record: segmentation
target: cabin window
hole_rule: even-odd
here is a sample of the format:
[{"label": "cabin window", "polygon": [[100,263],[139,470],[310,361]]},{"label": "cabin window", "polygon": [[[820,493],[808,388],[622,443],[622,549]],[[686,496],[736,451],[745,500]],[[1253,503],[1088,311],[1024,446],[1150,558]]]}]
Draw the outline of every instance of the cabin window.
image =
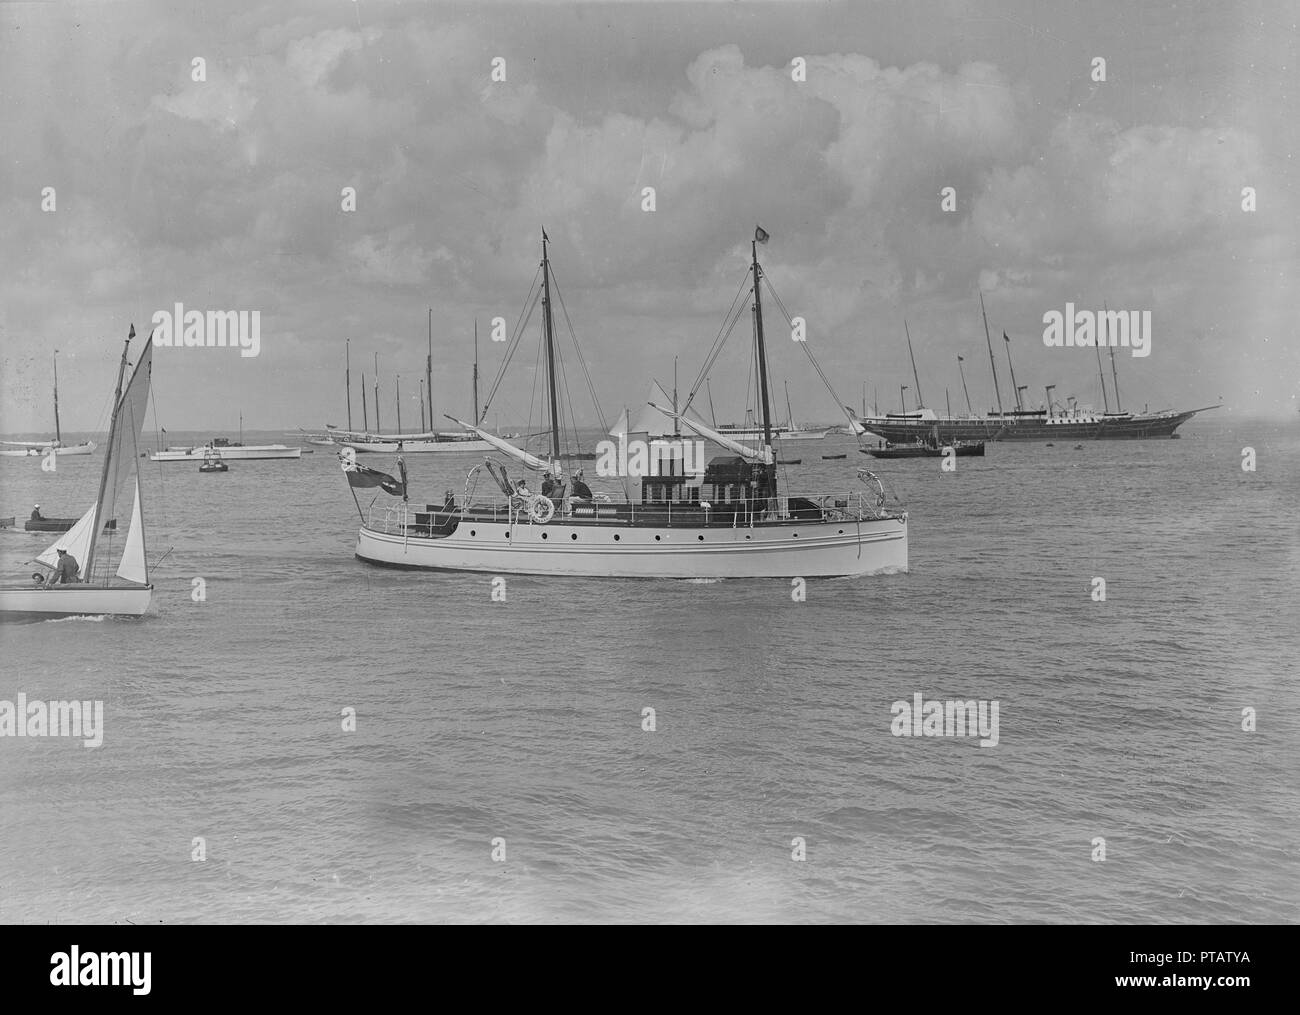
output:
[{"label": "cabin window", "polygon": [[571,540],[577,540],[578,536],[576,532],[572,533],[571,534]]},{"label": "cabin window", "polygon": [[475,536],[476,535],[476,531],[474,530],[470,530],[470,534],[471,536]]},{"label": "cabin window", "polygon": [[544,540],[548,538],[548,533],[544,532],[541,534],[541,538]]},{"label": "cabin window", "polygon": [[697,537],[699,541],[704,541],[705,536],[702,534]]},{"label": "cabin window", "polygon": [[661,541],[661,536],[657,534],[654,537],[656,541]]}]

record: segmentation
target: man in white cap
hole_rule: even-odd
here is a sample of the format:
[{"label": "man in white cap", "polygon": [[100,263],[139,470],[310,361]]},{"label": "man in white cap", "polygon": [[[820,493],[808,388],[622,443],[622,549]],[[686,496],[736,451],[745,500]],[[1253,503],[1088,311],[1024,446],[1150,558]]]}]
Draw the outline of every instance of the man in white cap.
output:
[{"label": "man in white cap", "polygon": [[30,516],[31,520],[43,520],[40,512],[40,508],[39,504],[36,504]]},{"label": "man in white cap", "polygon": [[50,585],[77,583],[78,579],[79,565],[75,558],[63,547],[56,547],[58,557],[53,574],[50,579]]}]

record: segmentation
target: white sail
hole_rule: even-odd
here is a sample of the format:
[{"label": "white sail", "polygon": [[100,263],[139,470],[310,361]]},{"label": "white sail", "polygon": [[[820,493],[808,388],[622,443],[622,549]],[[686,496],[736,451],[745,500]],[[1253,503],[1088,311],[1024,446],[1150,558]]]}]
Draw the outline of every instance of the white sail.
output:
[{"label": "white sail", "polygon": [[626,435],[630,432],[628,414],[625,407],[621,413],[613,428],[609,431],[609,435],[617,437]]},{"label": "white sail", "polygon": [[128,581],[144,584],[148,583],[147,566],[145,556],[145,544],[138,476],[135,485],[135,495],[131,521],[121,562],[117,570],[118,577]]},{"label": "white sail", "polygon": [[[153,344],[150,338],[146,337],[135,368],[118,404],[117,424],[107,451],[103,501],[100,505],[100,519],[106,520],[124,517],[126,487],[129,480],[136,476],[140,450],[140,436],[144,423],[150,388]],[[101,537],[103,522],[100,523],[101,533],[92,534],[92,555],[97,557],[98,541]],[[94,567],[97,573],[105,573],[98,567]]]},{"label": "white sail", "polygon": [[657,411],[677,420],[706,439],[710,440],[748,460],[770,465],[774,463],[775,459],[770,447],[756,448],[747,446],[709,427],[686,416],[658,406],[653,406]]},{"label": "white sail", "polygon": [[558,478],[562,476],[562,465],[558,462],[549,462],[511,444],[505,440],[475,426],[450,416],[446,416],[459,425],[475,433],[483,440],[504,453],[516,459],[529,468],[542,472],[550,471]]},{"label": "white sail", "polygon": [[70,530],[64,533],[42,553],[37,557],[37,561],[51,567],[55,566],[57,559],[57,549],[61,547],[74,557],[80,567],[84,565],[87,558],[87,553],[91,540],[92,527],[94,523],[95,505],[92,505]]}]

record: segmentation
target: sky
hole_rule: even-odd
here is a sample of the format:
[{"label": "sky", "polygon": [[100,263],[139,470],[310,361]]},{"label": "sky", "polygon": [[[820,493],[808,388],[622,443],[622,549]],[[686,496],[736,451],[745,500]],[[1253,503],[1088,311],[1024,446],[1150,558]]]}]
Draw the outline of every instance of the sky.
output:
[{"label": "sky", "polygon": [[[155,349],[155,414],[168,430],[274,429],[346,423],[344,361],[350,339],[354,423],[360,424],[359,376],[379,363],[384,428],[394,427],[394,376],[400,373],[404,424],[416,420],[431,309],[436,412],[468,415],[475,321],[485,393],[506,347],[489,339],[492,318],[516,322],[537,270],[544,226],[560,291],[606,420],[643,403],[651,379],[691,387],[744,276],[756,224],[771,235],[759,250],[765,273],[791,315],[805,318],[807,343],[841,401],[897,409],[900,384],[915,389],[903,326],[910,332],[926,405],[965,410],[956,357],[961,354],[975,410],[995,401],[979,301],[983,293],[1005,401],[1011,400],[1003,330],[1030,405],[1042,404],[1045,386],[1100,406],[1095,352],[1043,344],[1044,314],[1066,308],[1151,311],[1151,355],[1116,350],[1124,408],[1191,408],[1225,402],[1218,416],[1295,418],[1300,405],[1300,342],[1297,337],[1300,4],[1292,3],[1056,2],[406,3],[366,1],[0,3],[0,431],[50,432],[51,363],[57,349],[62,423],[69,432],[106,427],[113,376],[129,324],[146,335],[156,310],[260,311],[259,355],[218,348]],[[775,394],[799,419],[835,421],[837,406],[773,303],[764,306]],[[537,314],[487,415],[511,422],[536,420]],[[743,320],[709,376],[718,419],[743,413],[753,338]],[[561,351],[576,421],[599,422],[557,303]]]}]

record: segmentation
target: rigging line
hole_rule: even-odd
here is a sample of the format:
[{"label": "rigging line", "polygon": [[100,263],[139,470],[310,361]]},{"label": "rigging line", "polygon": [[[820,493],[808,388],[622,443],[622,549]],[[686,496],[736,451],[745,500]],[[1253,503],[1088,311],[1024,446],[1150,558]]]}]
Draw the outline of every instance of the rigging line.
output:
[{"label": "rigging line", "polygon": [[517,350],[520,339],[535,308],[540,291],[535,282],[528,292],[528,297],[521,311],[522,320],[518,324],[509,341],[496,375],[483,408],[484,413],[491,404]]},{"label": "rigging line", "polygon": [[607,422],[594,387],[587,364],[570,319],[557,276],[552,268],[551,276],[554,290],[559,300],[561,308],[570,337],[574,345],[580,365],[600,421],[602,429],[607,429]]},{"label": "rigging line", "polygon": [[[562,389],[563,393],[562,405],[567,407],[568,415],[568,429],[562,428],[566,453],[569,445],[568,435],[572,435],[573,443],[578,451],[581,451],[581,445],[578,439],[578,429],[576,417],[573,408],[572,394],[564,368],[564,358],[563,349],[557,344],[556,348],[557,364],[557,386]],[[563,408],[560,415],[563,422],[564,415]]]},{"label": "rigging line", "polygon": [[[164,507],[166,503],[164,477],[165,470],[162,469],[163,461],[156,461],[158,472],[159,494],[160,505]],[[159,427],[158,415],[156,407],[156,395],[154,386],[151,381],[149,391],[151,407],[154,414],[156,437],[161,445],[161,435],[158,431]],[[140,452],[137,446],[136,453]]]},{"label": "rigging line", "polygon": [[718,333],[706,355],[705,362],[692,385],[687,399],[683,411],[690,406],[705,381],[713,364],[722,350],[744,308],[744,296],[748,288],[748,269],[724,317]]},{"label": "rigging line", "polygon": [[[533,430],[533,411],[538,402],[538,385],[542,370],[542,353],[545,342],[538,342],[537,357],[533,374],[528,413],[526,420],[526,429]],[[536,438],[539,434],[533,433],[525,437],[525,448],[528,449],[528,442]],[[539,411],[544,417],[545,411],[544,403]],[[546,433],[549,437],[549,428]]]},{"label": "rigging line", "polygon": [[520,312],[520,316],[517,322],[483,408],[484,413],[490,405],[503,379],[510,362],[540,297],[541,288],[539,284],[542,269],[540,263]]},{"label": "rigging line", "polygon": [[[800,344],[826,388],[841,411],[845,411],[844,405],[811,349],[806,339],[798,344]],[[792,326],[792,318],[784,304],[766,276],[764,276],[767,288],[777,306]],[[864,435],[858,434],[860,445]]]},{"label": "rigging line", "polygon": [[724,322],[725,334],[721,336],[721,341],[716,343],[710,355],[707,359],[685,405],[680,411],[685,412],[698,392],[700,385],[708,375],[724,348],[725,344],[743,316],[744,312],[743,305],[734,312],[729,321]]}]

